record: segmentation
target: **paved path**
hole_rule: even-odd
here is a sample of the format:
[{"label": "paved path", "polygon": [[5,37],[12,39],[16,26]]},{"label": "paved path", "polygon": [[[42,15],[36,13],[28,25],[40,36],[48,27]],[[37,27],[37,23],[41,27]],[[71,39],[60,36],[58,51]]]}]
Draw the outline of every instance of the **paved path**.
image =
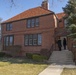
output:
[{"label": "paved path", "polygon": [[64,68],[76,68],[76,66],[74,65],[51,65],[49,66],[43,71],[38,75],[61,75],[62,72]]},{"label": "paved path", "polygon": [[63,69],[63,67],[61,66],[53,66],[51,65],[44,70],[44,71],[39,74],[40,75],[60,75],[62,73]]},{"label": "paved path", "polygon": [[75,63],[73,61],[73,55],[71,51],[67,51],[63,50],[65,51],[54,51],[51,56],[49,60],[48,61],[49,65],[50,64],[44,71],[39,74],[40,75],[61,75],[62,72],[64,68],[76,68]]}]

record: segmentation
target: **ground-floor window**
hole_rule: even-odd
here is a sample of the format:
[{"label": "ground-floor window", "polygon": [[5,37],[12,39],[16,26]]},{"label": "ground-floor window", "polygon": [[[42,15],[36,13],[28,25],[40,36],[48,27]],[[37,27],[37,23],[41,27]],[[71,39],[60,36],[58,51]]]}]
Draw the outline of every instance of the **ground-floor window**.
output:
[{"label": "ground-floor window", "polygon": [[40,34],[29,34],[25,35],[25,39],[24,37],[25,43],[23,43],[27,46],[32,46],[41,45],[42,43],[42,35]]},{"label": "ground-floor window", "polygon": [[4,46],[12,46],[14,43],[14,36],[12,35],[8,35],[10,36],[4,36]]}]

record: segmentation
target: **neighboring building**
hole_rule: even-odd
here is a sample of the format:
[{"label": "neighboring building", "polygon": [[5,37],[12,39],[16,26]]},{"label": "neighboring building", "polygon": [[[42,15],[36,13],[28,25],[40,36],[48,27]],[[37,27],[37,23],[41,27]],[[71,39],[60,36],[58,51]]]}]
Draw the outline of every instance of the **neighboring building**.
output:
[{"label": "neighboring building", "polygon": [[53,49],[57,50],[56,42],[58,38],[62,38],[61,39],[65,37],[66,37],[67,34],[64,33],[66,33],[64,23],[64,19],[62,18],[66,15],[63,13],[55,14],[54,12],[49,10],[48,2],[49,1],[45,0],[41,3],[43,4],[39,7],[33,8],[25,11],[15,16],[10,19],[9,19],[2,23],[2,40],[3,50],[5,50],[5,48],[11,46],[15,45],[19,45],[23,48],[20,49],[22,50],[21,54],[24,55],[27,53],[40,53],[41,48],[42,49],[45,49],[50,50],[52,45],[54,45],[55,48]]}]

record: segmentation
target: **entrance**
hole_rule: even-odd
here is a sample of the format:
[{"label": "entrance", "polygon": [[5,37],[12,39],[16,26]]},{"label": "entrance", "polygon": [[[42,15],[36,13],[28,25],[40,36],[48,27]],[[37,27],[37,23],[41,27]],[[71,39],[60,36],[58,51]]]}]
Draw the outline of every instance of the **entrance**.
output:
[{"label": "entrance", "polygon": [[[65,38],[67,43],[67,37],[65,36],[61,37],[60,36],[62,46],[61,49],[64,50],[63,41],[64,37]],[[68,49],[66,45],[66,51]]]}]

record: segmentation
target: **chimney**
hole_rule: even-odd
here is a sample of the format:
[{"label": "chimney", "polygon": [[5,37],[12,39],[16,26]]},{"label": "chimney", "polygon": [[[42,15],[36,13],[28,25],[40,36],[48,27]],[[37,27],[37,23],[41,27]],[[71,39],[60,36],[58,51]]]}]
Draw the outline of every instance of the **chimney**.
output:
[{"label": "chimney", "polygon": [[41,3],[42,8],[49,10],[49,5],[48,0],[43,0],[42,5]]}]

